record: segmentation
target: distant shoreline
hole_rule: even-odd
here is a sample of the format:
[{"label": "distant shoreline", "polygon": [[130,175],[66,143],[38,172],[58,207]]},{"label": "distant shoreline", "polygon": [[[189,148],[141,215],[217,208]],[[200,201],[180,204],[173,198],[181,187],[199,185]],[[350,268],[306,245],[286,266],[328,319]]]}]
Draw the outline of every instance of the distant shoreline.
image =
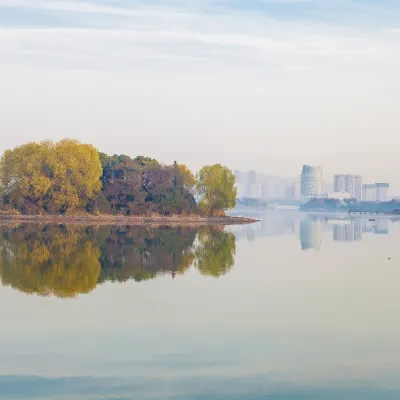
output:
[{"label": "distant shoreline", "polygon": [[154,217],[138,216],[115,216],[111,215],[93,216],[68,216],[46,215],[0,215],[0,222],[9,222],[13,223],[18,222],[42,223],[49,224],[76,224],[99,225],[120,225],[143,226],[147,225],[168,226],[195,226],[218,225],[243,225],[258,222],[257,219],[242,217],[233,217],[229,216],[217,217],[187,216],[158,216]]}]

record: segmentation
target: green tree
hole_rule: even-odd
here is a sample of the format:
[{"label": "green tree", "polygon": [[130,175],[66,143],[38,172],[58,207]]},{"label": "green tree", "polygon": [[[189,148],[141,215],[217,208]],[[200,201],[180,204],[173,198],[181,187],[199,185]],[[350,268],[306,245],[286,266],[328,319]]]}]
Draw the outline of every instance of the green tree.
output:
[{"label": "green tree", "polygon": [[231,170],[219,164],[214,164],[202,168],[197,175],[197,184],[196,186],[197,192],[200,197],[199,206],[203,212],[210,216],[224,215],[226,210],[233,208],[236,204],[236,199],[237,191],[235,185],[235,176]]}]

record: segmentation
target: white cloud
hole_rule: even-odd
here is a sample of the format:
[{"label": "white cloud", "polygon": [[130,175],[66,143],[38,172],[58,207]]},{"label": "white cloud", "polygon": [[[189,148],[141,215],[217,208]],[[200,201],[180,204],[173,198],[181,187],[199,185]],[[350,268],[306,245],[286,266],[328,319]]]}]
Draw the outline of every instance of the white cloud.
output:
[{"label": "white cloud", "polygon": [[[23,24],[0,28],[0,78],[2,84],[0,132],[8,132],[1,144],[6,147],[28,140],[47,137],[74,136],[93,142],[105,151],[150,154],[166,161],[188,158],[195,169],[203,162],[221,161],[238,168],[256,168],[289,176],[295,174],[302,162],[322,162],[332,173],[340,157],[341,169],[370,175],[371,179],[384,180],[385,167],[372,160],[386,153],[385,143],[399,144],[393,136],[400,128],[395,105],[399,103],[400,77],[400,45],[394,28],[384,24],[367,29],[363,24],[344,24],[302,19],[286,19],[234,9],[222,11],[211,2],[175,2],[176,7],[138,6],[126,1],[123,8],[75,1],[21,0],[3,1],[0,5],[54,11],[61,25],[49,24],[33,28]],[[109,132],[118,132],[122,140],[112,140]],[[390,155],[392,166],[396,165],[397,154]]]}]

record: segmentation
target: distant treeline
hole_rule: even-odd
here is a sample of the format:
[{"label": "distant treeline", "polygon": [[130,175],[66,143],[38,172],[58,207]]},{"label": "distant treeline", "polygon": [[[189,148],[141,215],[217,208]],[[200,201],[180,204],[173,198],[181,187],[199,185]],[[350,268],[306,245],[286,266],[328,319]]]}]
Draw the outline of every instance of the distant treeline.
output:
[{"label": "distant treeline", "polygon": [[97,151],[92,145],[82,144],[75,140],[65,139],[58,142],[48,141],[37,143],[28,143],[5,152],[0,160],[0,213],[47,214],[71,214],[85,212],[96,214],[140,215],[147,214],[203,214],[212,216],[223,215],[225,211],[235,206],[236,198],[235,177],[231,170],[219,164],[205,166],[195,175],[183,164],[164,165],[151,158],[140,156],[133,158],[126,155],[108,155]]},{"label": "distant treeline", "polygon": [[384,202],[378,202],[364,201],[360,202],[355,199],[344,199],[343,201],[338,199],[314,198],[309,200],[306,204],[300,206],[300,210],[305,211],[340,211],[349,212],[392,213],[400,213],[400,202],[395,200]]}]

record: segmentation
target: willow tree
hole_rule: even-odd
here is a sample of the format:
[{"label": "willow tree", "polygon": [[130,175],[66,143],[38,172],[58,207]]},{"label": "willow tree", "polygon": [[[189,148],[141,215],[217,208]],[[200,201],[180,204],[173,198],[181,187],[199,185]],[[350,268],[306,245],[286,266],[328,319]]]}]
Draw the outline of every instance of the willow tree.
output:
[{"label": "willow tree", "polygon": [[226,210],[233,208],[236,204],[236,199],[237,191],[235,185],[235,177],[233,173],[230,169],[219,164],[204,166],[197,175],[197,182],[196,186],[197,192],[200,197],[199,206],[204,213],[210,216],[224,215]]},{"label": "willow tree", "polygon": [[58,142],[46,141],[38,143],[29,143],[6,151],[0,161],[0,176],[3,196],[6,202],[23,211],[30,212],[63,212],[79,210],[85,207],[89,198],[101,189],[100,179],[102,172],[102,168],[97,150],[93,146],[81,143],[75,140],[64,139]]}]

